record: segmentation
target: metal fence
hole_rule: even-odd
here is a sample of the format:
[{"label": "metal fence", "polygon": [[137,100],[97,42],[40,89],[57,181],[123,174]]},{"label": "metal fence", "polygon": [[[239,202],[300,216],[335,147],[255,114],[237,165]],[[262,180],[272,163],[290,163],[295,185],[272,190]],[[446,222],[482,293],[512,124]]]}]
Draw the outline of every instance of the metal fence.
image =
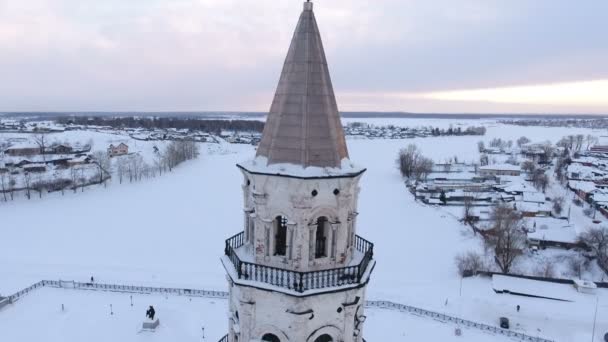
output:
[{"label": "metal fence", "polygon": [[392,309],[410,313],[431,318],[450,323],[461,325],[467,327],[510,337],[517,338],[523,341],[536,342],[554,342],[554,341],[539,337],[536,337],[513,331],[481,323],[471,321],[440,313],[414,307],[389,301],[366,301],[366,307],[380,308],[385,309]]},{"label": "metal fence", "polygon": [[[150,294],[154,293],[207,298],[212,298],[227,299],[230,293],[223,291],[216,291],[193,289],[138,286],[111,284],[79,282],[71,281],[57,281],[43,280],[8,297],[9,303],[14,303],[21,298],[42,287],[61,288],[81,290],[108,291],[112,292],[133,293]],[[434,319],[463,326],[518,339],[522,341],[533,342],[555,342],[552,340],[532,336],[502,328],[481,323],[471,321],[444,314],[389,301],[379,300],[381,301],[366,301],[365,306],[369,308],[374,308],[396,310]],[[225,335],[221,341],[227,338]]]}]

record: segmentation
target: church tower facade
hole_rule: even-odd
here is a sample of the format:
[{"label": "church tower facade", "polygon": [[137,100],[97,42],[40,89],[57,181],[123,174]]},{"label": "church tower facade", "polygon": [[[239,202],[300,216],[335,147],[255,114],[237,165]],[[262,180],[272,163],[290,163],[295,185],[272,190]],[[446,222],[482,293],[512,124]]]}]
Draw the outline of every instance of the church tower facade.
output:
[{"label": "church tower facade", "polygon": [[223,341],[234,342],[268,341],[273,342],[361,342],[364,317],[365,290],[376,262],[373,257],[373,244],[357,235],[357,202],[360,178],[365,170],[357,167],[350,162],[324,50],[311,3],[306,2],[295,31],[255,159],[237,165],[243,173],[243,231],[227,240],[222,261],[227,273],[230,294],[229,332]]}]

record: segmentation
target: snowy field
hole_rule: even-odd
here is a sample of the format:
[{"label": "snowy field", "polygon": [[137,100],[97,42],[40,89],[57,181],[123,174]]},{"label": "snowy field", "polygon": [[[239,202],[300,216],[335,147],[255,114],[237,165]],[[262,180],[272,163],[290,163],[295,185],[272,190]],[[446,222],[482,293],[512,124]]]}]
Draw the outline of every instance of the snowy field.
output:
[{"label": "snowy field", "polygon": [[[0,294],[9,294],[42,279],[71,279],[83,281],[93,276],[100,281],[111,283],[213,289],[226,289],[225,273],[219,262],[225,239],[242,230],[242,177],[235,164],[254,156],[253,146],[205,144],[199,159],[182,165],[171,173],[138,183],[89,188],[83,193],[60,195],[54,194],[38,199],[0,203],[0,229],[4,243],[0,249]],[[601,136],[601,132],[583,129],[504,126],[482,120],[435,120],[428,122],[418,119],[349,120],[414,127],[425,125],[444,127],[461,123],[465,126],[485,124],[488,129],[486,137],[444,137],[401,140],[348,140],[351,161],[368,169],[362,179],[359,205],[358,234],[375,243],[376,266],[368,292],[368,299],[385,299],[437,311],[449,313],[471,320],[497,325],[498,317],[507,315],[519,323],[518,331],[562,341],[590,341],[596,300],[583,300],[567,303],[494,294],[488,279],[459,279],[454,263],[454,256],[463,252],[482,249],[480,240],[445,210],[419,204],[405,188],[394,163],[398,150],[413,142],[419,145],[424,154],[438,162],[457,156],[463,161],[478,161],[477,141],[498,138],[515,140],[524,134],[534,141],[558,141],[562,136],[581,133]],[[598,305],[597,330],[608,331],[608,298],[602,293]],[[373,330],[370,323],[365,337],[370,341],[385,339],[386,329]],[[439,330],[443,329],[435,322],[420,318],[413,325]],[[408,341],[408,330],[404,327],[403,333],[390,341]],[[450,328],[435,340],[448,341],[453,332]],[[513,310],[518,303],[526,310],[518,317]],[[500,341],[483,334],[478,341]],[[60,341],[78,341],[77,336],[67,336]],[[0,325],[10,318],[2,311]],[[466,335],[461,340],[476,341]]]},{"label": "snowy field", "polygon": [[[17,304],[0,311],[0,331],[4,341],[71,341],[172,342],[177,341],[184,342],[217,341],[228,332],[228,321],[226,317],[228,300],[222,299],[191,298],[187,297],[137,294],[132,296],[133,306],[131,304],[130,294],[119,293],[43,288],[23,298]],[[454,334],[456,324],[444,323],[413,315],[384,309],[368,308],[366,314],[365,338],[369,341],[423,341],[433,337],[433,341],[456,342],[465,340],[469,342],[482,342],[487,341],[508,342],[508,338],[487,333],[474,329],[461,328],[463,334],[459,337]],[[145,318],[145,313],[149,305],[154,306],[161,324],[155,332],[141,331],[141,325]],[[35,327],[35,329],[26,329],[22,327]],[[387,326],[395,327],[389,330]]]}]

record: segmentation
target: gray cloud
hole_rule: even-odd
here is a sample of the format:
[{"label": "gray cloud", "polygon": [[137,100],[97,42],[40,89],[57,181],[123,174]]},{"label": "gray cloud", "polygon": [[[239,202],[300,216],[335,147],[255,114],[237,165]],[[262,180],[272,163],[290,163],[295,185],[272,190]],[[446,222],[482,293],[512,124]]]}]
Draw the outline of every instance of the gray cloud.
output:
[{"label": "gray cloud", "polygon": [[[266,110],[270,103],[282,64],[301,6],[293,1],[260,0],[254,1],[230,0],[0,0],[0,110]],[[530,106],[443,102],[425,100],[397,101],[372,94],[430,92],[457,89],[551,83],[608,78],[608,46],[605,41],[608,30],[608,2],[601,0],[572,1],[566,0],[455,1],[333,0],[315,4],[317,17],[322,32],[336,90],[345,110],[387,110],[463,112],[486,111],[586,111],[585,107]],[[369,94],[358,100],[347,94]],[[587,108],[595,113],[605,108]]]}]

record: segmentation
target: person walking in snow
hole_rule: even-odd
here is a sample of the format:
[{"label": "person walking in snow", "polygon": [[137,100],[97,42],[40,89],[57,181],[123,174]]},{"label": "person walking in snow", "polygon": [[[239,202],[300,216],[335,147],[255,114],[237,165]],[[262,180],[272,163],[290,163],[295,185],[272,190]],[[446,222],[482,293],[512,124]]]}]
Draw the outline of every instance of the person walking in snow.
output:
[{"label": "person walking in snow", "polygon": [[520,305],[516,305],[518,306],[516,308],[518,313],[520,310]]}]

